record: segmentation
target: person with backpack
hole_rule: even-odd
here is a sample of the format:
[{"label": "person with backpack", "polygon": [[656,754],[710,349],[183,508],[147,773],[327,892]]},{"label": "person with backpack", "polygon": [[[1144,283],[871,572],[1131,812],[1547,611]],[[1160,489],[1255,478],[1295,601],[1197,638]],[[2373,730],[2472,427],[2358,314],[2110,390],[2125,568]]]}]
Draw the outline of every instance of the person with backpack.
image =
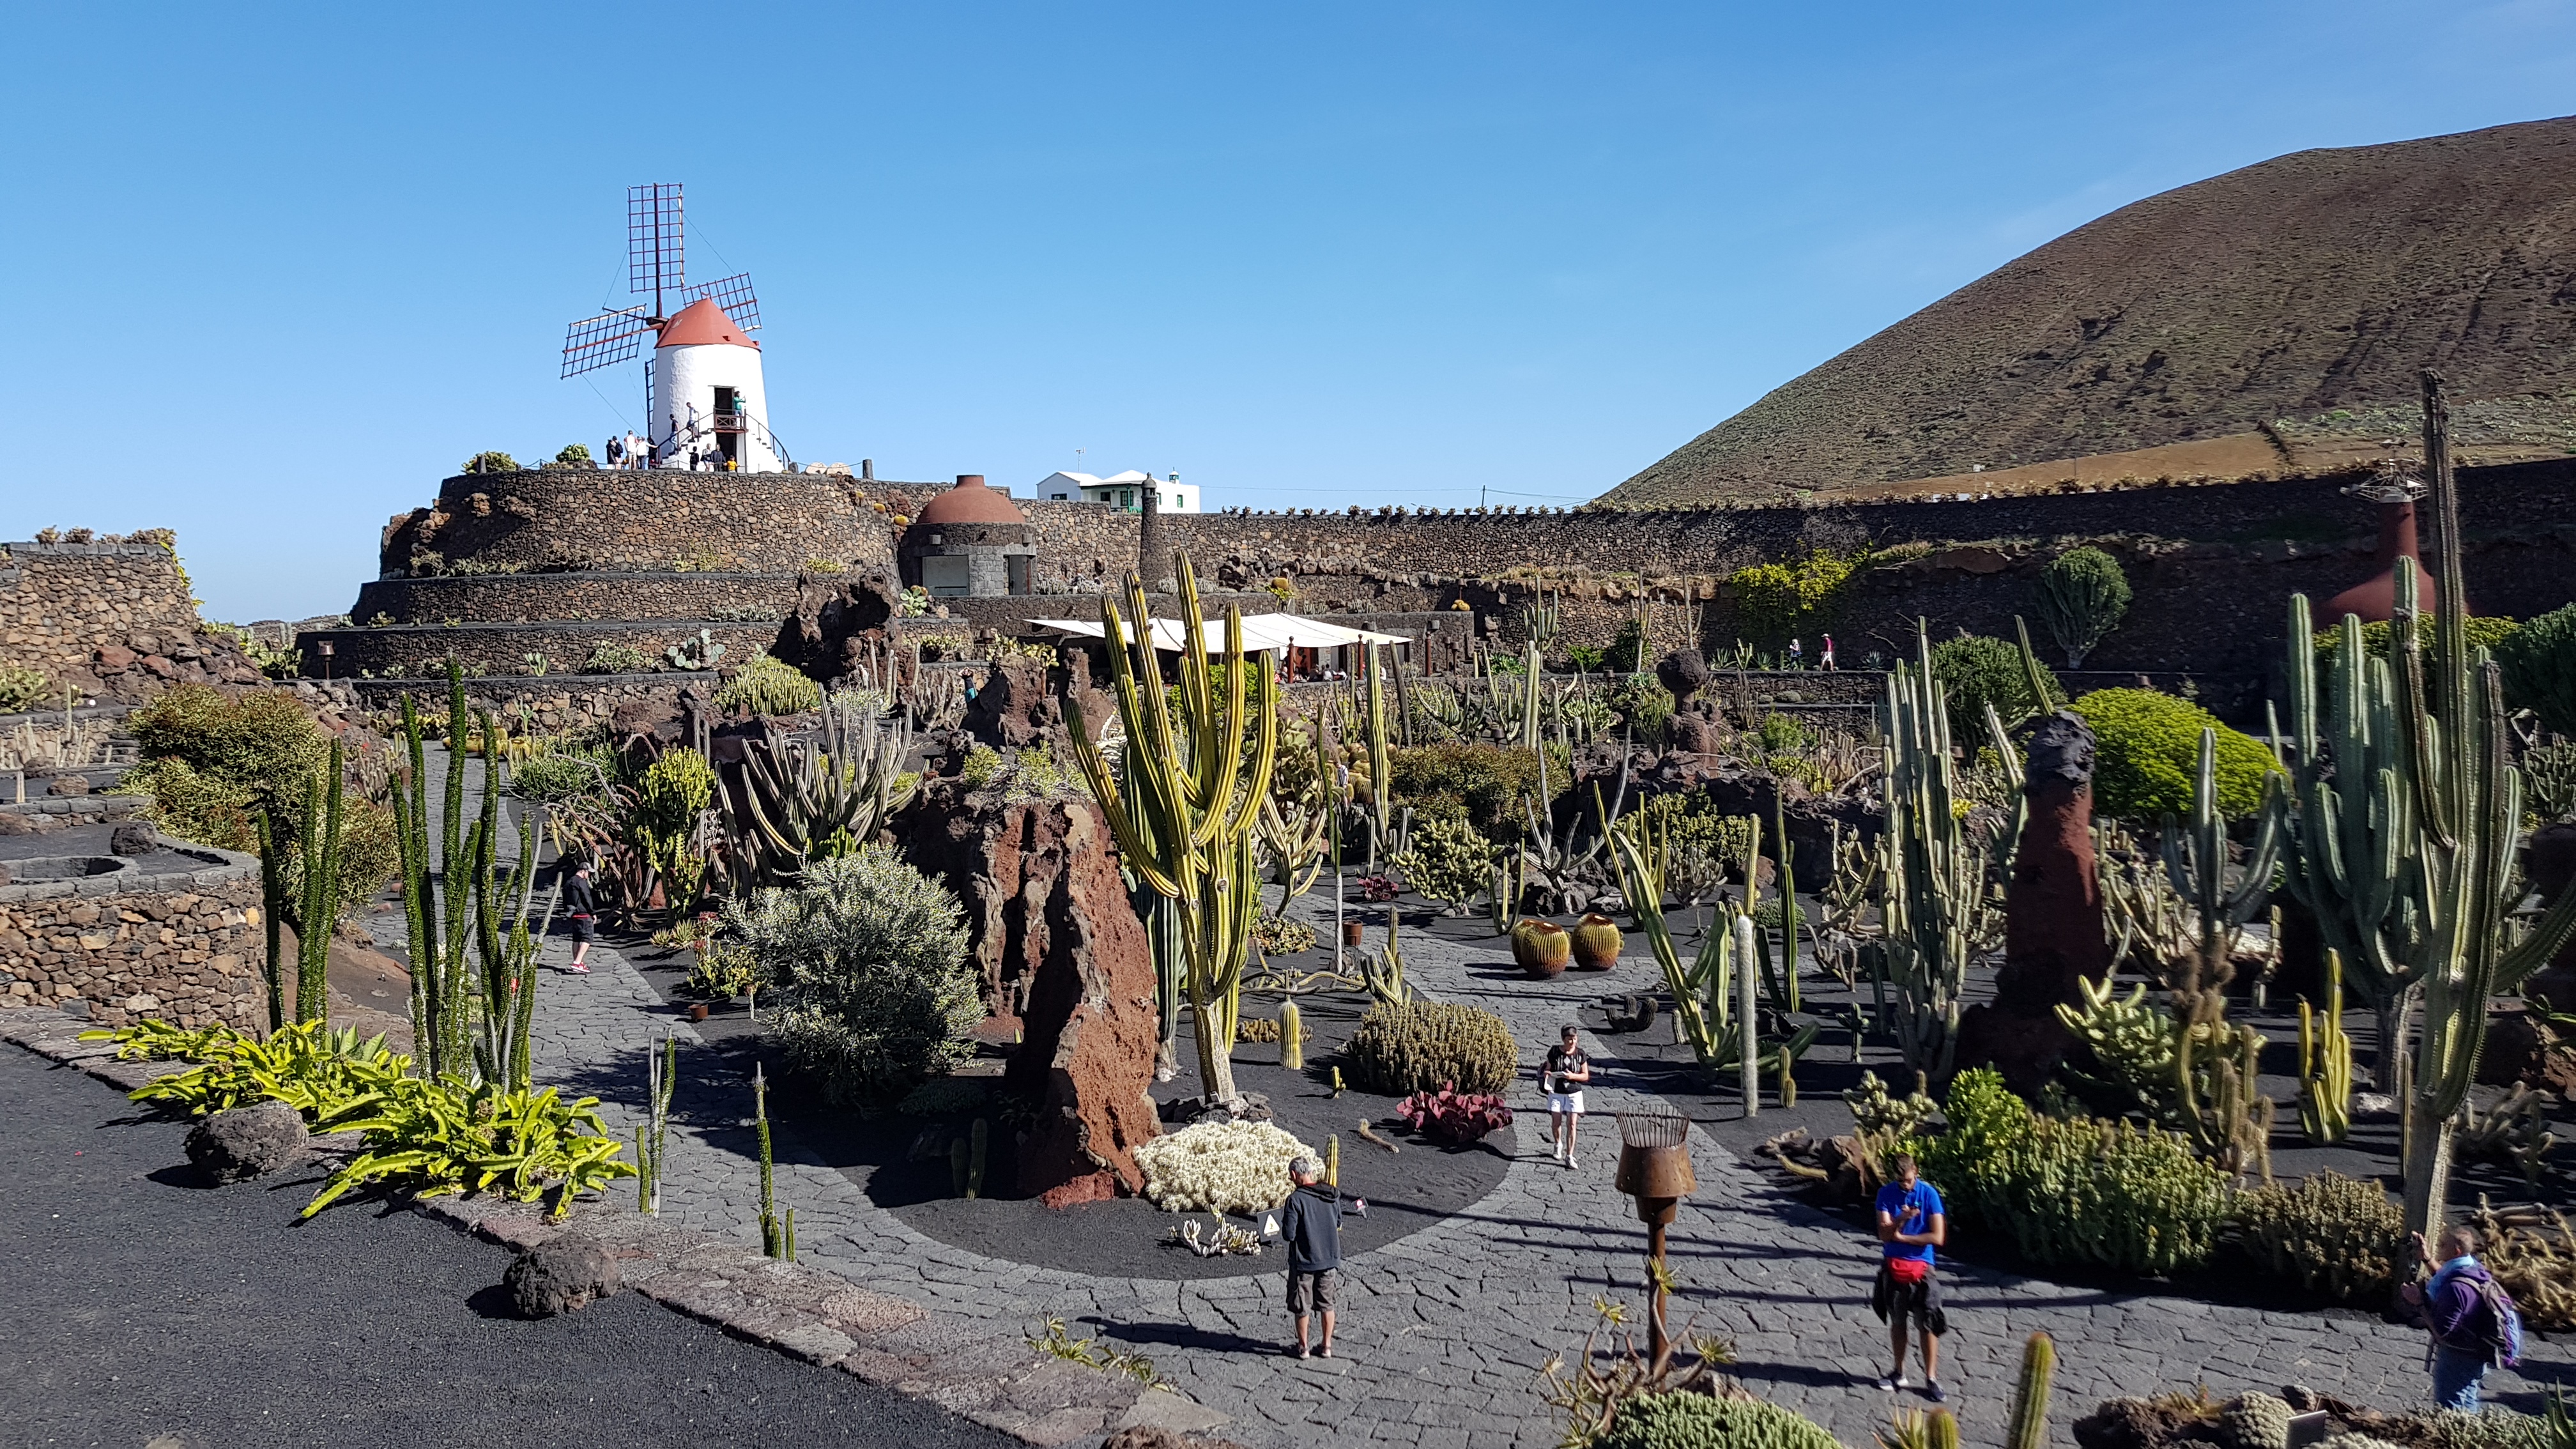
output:
[{"label": "person with backpack", "polygon": [[2431,1271],[2429,1283],[2404,1285],[2400,1296],[2418,1309],[2431,1337],[2428,1361],[2437,1408],[2476,1412],[2483,1378],[2491,1367],[2513,1367],[2518,1361],[2522,1345],[2522,1325],[2516,1305],[2476,1256],[2483,1246],[2479,1235],[2466,1225],[2454,1225],[2441,1234],[2438,1262],[2420,1233],[2411,1240],[2423,1267]]}]

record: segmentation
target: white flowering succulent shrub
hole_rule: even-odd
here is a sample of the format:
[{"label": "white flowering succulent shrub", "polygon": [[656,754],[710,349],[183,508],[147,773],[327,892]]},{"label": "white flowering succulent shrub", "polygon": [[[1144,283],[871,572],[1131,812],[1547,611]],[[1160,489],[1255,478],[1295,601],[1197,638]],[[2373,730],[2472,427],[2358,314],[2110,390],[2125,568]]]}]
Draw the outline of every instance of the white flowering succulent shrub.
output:
[{"label": "white flowering succulent shrub", "polygon": [[1248,1214],[1270,1211],[1285,1202],[1292,1189],[1287,1166],[1298,1157],[1321,1158],[1320,1154],[1284,1130],[1264,1121],[1214,1121],[1200,1123],[1158,1138],[1135,1149],[1134,1158],[1145,1177],[1145,1197],[1166,1210]]},{"label": "white flowering succulent shrub", "polygon": [[949,1071],[973,1055],[972,1031],[983,1015],[977,980],[965,963],[968,938],[960,908],[948,891],[909,865],[892,846],[868,845],[847,856],[810,863],[799,887],[763,889],[726,910],[725,932],[753,956],[779,993],[781,1046],[792,1067],[812,1073],[835,1102],[871,1101],[900,1096],[922,1079]]}]

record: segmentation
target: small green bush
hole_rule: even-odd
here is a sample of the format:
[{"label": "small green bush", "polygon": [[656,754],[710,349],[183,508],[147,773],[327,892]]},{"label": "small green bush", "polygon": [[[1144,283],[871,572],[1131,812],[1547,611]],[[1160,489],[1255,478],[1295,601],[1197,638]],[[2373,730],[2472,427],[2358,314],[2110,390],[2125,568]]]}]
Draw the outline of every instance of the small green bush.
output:
[{"label": "small green bush", "polygon": [[1913,1147],[1923,1175],[1941,1191],[1954,1218],[2011,1239],[2025,1259],[2040,1265],[2090,1265],[2137,1273],[2170,1274],[2205,1262],[2231,1206],[2225,1177],[2197,1157],[2177,1134],[2095,1119],[2039,1117],[1987,1067],[1955,1076],[1943,1106],[1948,1130]]},{"label": "small green bush", "polygon": [[753,954],[775,985],[784,1008],[777,1031],[790,1064],[814,1076],[829,1099],[872,1104],[899,1098],[922,1080],[951,1070],[973,1056],[972,1030],[984,1014],[976,977],[966,964],[967,934],[959,904],[944,888],[904,862],[895,848],[874,844],[806,867],[801,887],[764,889],[726,909],[724,930]]},{"label": "small green bush", "polygon": [[1611,1427],[1592,1441],[1592,1449],[1840,1449],[1829,1431],[1795,1412],[1771,1403],[1749,1399],[1723,1399],[1704,1393],[1675,1391],[1638,1396],[1620,1405]]},{"label": "small green bush", "polygon": [[765,653],[757,653],[719,689],[714,700],[720,710],[746,709],[755,714],[773,717],[789,715],[820,708],[822,687],[799,670]]},{"label": "small green bush", "polygon": [[1517,1047],[1501,1017],[1473,1006],[1413,1000],[1400,1004],[1372,1004],[1343,1050],[1352,1065],[1352,1080],[1363,1089],[1389,1095],[1406,1095],[1452,1085],[1460,1092],[1487,1093],[1504,1091],[1517,1077]]},{"label": "small green bush", "polygon": [[585,444],[577,442],[567,445],[558,452],[554,459],[556,463],[569,466],[574,465],[585,465],[593,462],[592,454]]},{"label": "small green bush", "polygon": [[669,749],[644,772],[638,784],[634,816],[638,825],[664,840],[685,836],[712,800],[717,781],[714,769],[693,749],[683,746]]},{"label": "small green bush", "polygon": [[1647,665],[1644,655],[1647,641],[1646,626],[1642,619],[1631,617],[1622,623],[1602,656],[1603,668],[1620,673],[1635,673]]},{"label": "small green bush", "polygon": [[128,726],[146,759],[177,759],[199,773],[281,800],[291,797],[300,805],[304,780],[328,759],[329,737],[290,693],[256,690],[233,697],[206,685],[187,684],[178,686],[129,717]]},{"label": "small green bush", "polygon": [[1736,617],[1745,637],[1777,647],[1795,635],[1829,623],[1856,572],[1867,560],[1866,552],[1845,557],[1828,550],[1813,550],[1791,560],[1751,565],[1737,570],[1729,580],[1736,597]]},{"label": "small green bush", "polygon": [[61,694],[53,691],[48,677],[40,670],[13,664],[0,664],[0,714],[13,714],[33,711],[48,703],[61,703]]},{"label": "small green bush", "polygon": [[[1539,755],[1533,751],[1479,743],[1452,742],[1390,751],[1390,781],[1396,799],[1414,807],[1418,821],[1431,816],[1460,814],[1487,840],[1517,841],[1524,831],[1522,800],[1535,799],[1539,786]],[[1551,744],[1547,771],[1551,788],[1561,794],[1568,786],[1570,772],[1563,752]],[[1544,818],[1549,802],[1536,801]]]},{"label": "small green bush", "polygon": [[635,647],[609,641],[598,641],[580,669],[583,674],[626,674],[651,672],[654,666],[650,657]]},{"label": "small green bush", "polygon": [[[2039,706],[2032,699],[2028,673],[2017,644],[1986,636],[1961,636],[1935,646],[1930,661],[1934,678],[1945,688],[1953,745],[1972,749],[1987,740],[1983,711],[1990,702],[2008,725]],[[2043,665],[2040,673],[2052,695],[2045,707],[2057,707],[2066,699],[2053,674]]]},{"label": "small green bush", "polygon": [[510,453],[498,450],[485,450],[469,457],[460,467],[460,474],[469,474],[518,471],[520,466]]},{"label": "small green bush", "polygon": [[1630,674],[1603,690],[1602,700],[1627,721],[1641,743],[1661,743],[1677,706],[1674,696],[1650,675]]},{"label": "small green bush", "polygon": [[2547,727],[2563,735],[2576,735],[2576,604],[2571,604],[2529,620],[2509,638],[2493,647],[2502,669],[2509,703],[2533,710]]},{"label": "small green bush", "polygon": [[2090,692],[2071,706],[2093,731],[2097,744],[2094,803],[2098,813],[2128,820],[2153,821],[2167,812],[2183,818],[2190,811],[2203,728],[2216,730],[2216,772],[2219,810],[2229,818],[2244,816],[2261,806],[2264,776],[2279,769],[2268,750],[2255,739],[2219,723],[2213,715],[2191,702],[2151,690],[2113,689]]}]

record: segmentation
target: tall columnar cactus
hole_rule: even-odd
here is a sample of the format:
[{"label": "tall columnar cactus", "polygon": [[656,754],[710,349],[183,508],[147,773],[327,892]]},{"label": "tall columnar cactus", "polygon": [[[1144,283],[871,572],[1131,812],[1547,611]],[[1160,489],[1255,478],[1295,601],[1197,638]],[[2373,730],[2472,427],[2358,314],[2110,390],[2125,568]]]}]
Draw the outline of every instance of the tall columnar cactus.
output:
[{"label": "tall columnar cactus", "polygon": [[1888,977],[1894,996],[1891,1027],[1909,1068],[1946,1078],[1952,1065],[1968,961],[1991,933],[1994,904],[1987,885],[1988,857],[1967,831],[1959,809],[1945,691],[1932,674],[1928,634],[1918,625],[1918,658],[1912,667],[1900,661],[1888,677],[1879,719],[1888,757],[1882,786],[1886,810],[1879,889]]},{"label": "tall columnar cactus", "polygon": [[1738,974],[1736,1006],[1740,1086],[1745,1118],[1757,1116],[1760,1109],[1758,1086],[1761,1061],[1758,1012],[1755,998],[1753,960],[1758,929],[1748,914],[1734,917],[1735,953],[1744,966]]},{"label": "tall columnar cactus", "polygon": [[[523,830],[518,873],[506,883],[496,873],[495,851],[501,822],[503,734],[487,711],[472,716],[481,737],[486,776],[473,825],[465,825],[469,724],[460,668],[451,660],[445,789],[436,856],[431,851],[429,787],[420,718],[409,695],[402,702],[409,771],[391,782],[410,946],[413,1026],[423,1072],[432,1079],[482,1080],[522,1088],[528,1081],[540,919],[531,930],[535,841]],[[479,973],[466,964],[470,946],[478,957]]]},{"label": "tall columnar cactus", "polygon": [[2006,1437],[2007,1449],[2045,1449],[2048,1440],[2047,1419],[2056,1357],[2052,1338],[2044,1332],[2034,1331],[2026,1340]]},{"label": "tall columnar cactus", "polygon": [[1280,1065],[1283,1069],[1294,1072],[1303,1072],[1302,1038],[1304,1029],[1300,1010],[1294,1001],[1283,1001],[1279,1013],[1279,1025],[1281,1034]]},{"label": "tall columnar cactus", "polygon": [[2299,1062],[2303,1088],[2300,1100],[2301,1123],[2309,1142],[2322,1146],[2344,1141],[2349,1132],[2352,1083],[2352,1046],[2341,1024],[2343,1009],[2341,954],[2329,948],[2325,953],[2325,1002],[2321,1010],[2313,1010],[2304,999],[2299,1003]]},{"label": "tall columnar cactus", "polygon": [[2419,831],[2414,790],[2408,787],[2390,662],[2366,654],[2360,620],[2348,614],[2342,622],[2321,710],[2309,600],[2296,594],[2290,602],[2288,664],[2295,757],[2282,762],[2289,773],[2289,789],[2272,793],[2266,807],[2287,835],[2281,861],[2288,891],[2313,914],[2325,944],[2340,954],[2356,988],[2377,1015],[2375,1083],[2385,1093],[2398,1091],[2406,1015],[2413,998],[2421,923],[2406,850]]},{"label": "tall columnar cactus", "polygon": [[770,1124],[765,1111],[765,1073],[762,1065],[756,1063],[754,1080],[755,1126],[759,1166],[760,1206],[759,1225],[764,1253],[767,1257],[793,1260],[793,1209],[782,1216],[776,1211],[774,1199],[773,1148]]},{"label": "tall columnar cactus", "polygon": [[267,932],[266,973],[272,1032],[283,1025],[282,927],[290,911],[297,936],[296,1019],[299,1023],[328,1022],[327,975],[329,945],[340,909],[344,753],[341,740],[332,739],[326,772],[307,779],[305,807],[296,824],[296,873],[290,884],[282,833],[265,810],[256,818]]},{"label": "tall columnar cactus", "polygon": [[[1228,1106],[1240,1100],[1228,1055],[1236,1033],[1241,980],[1258,901],[1255,837],[1258,808],[1267,791],[1276,747],[1276,681],[1265,659],[1245,649],[1240,610],[1229,605],[1224,626],[1222,690],[1212,678],[1194,573],[1185,552],[1174,554],[1184,637],[1178,664],[1180,704],[1178,726],[1161,681],[1143,581],[1130,574],[1126,601],[1138,628],[1132,642],[1116,600],[1103,597],[1102,619],[1126,739],[1123,782],[1111,774],[1076,706],[1073,735],[1078,761],[1130,869],[1153,891],[1176,902],[1203,1091]],[[1383,753],[1382,695],[1373,664],[1370,682],[1376,753]],[[1381,812],[1386,794],[1383,774],[1374,776]]]},{"label": "tall columnar cactus", "polygon": [[430,789],[420,721],[414,701],[407,694],[403,701],[403,724],[409,771],[392,781],[392,802],[396,815],[411,970],[411,1007],[416,1043],[424,1075],[432,1079],[467,1077],[471,1070],[472,981],[465,962],[470,940],[470,882],[476,873],[475,852],[470,852],[464,821],[467,712],[460,668],[451,660],[446,769],[437,853],[432,855]]},{"label": "tall columnar cactus", "polygon": [[2275,1102],[2256,1093],[2259,1056],[2266,1039],[2251,1027],[2228,1023],[2222,1015],[2199,1021],[2178,1017],[2174,1027],[2174,1068],[2180,1124],[2197,1149],[2224,1171],[2240,1174],[2256,1172],[2270,1180],[2268,1145],[2276,1110]]},{"label": "tall columnar cactus", "polygon": [[[2279,813],[2266,807],[2242,869],[2232,885],[2228,878],[2228,842],[2225,824],[2217,808],[2214,729],[2203,728],[2189,823],[2179,829],[2171,815],[2165,817],[2161,840],[2162,863],[2175,891],[2194,911],[2198,940],[2196,950],[2184,964],[2184,978],[2178,993],[2178,1017],[2195,1022],[2211,1021],[2223,1012],[2223,989],[2233,977],[2232,953],[2245,925],[2268,899],[2280,843]],[[2277,777],[2266,776],[2267,795],[2278,790]]]},{"label": "tall columnar cactus", "polygon": [[[2350,816],[2361,802],[2342,790],[2330,807],[2315,789],[2304,791],[2290,828],[2301,838],[2292,886],[2314,905],[2331,946],[2359,951],[2348,959],[2367,981],[2384,958],[2395,970],[2387,979],[2420,983],[2423,1017],[2399,1066],[2405,1086],[2405,1217],[2408,1230],[2432,1235],[2443,1220],[2454,1139],[2485,1033],[2489,996],[2517,985],[2576,935],[2576,892],[2569,893],[2508,950],[2502,922],[2521,894],[2512,866],[2520,837],[2522,780],[2509,760],[2499,666],[2467,643],[2457,487],[2447,443],[2448,407],[2437,373],[2423,373],[2425,461],[2430,474],[2441,608],[2429,632],[2423,620],[2420,582],[2413,559],[2397,560],[2389,748],[2366,738],[2351,758],[2335,758],[2336,785],[2365,771],[2374,778],[2358,831]],[[2303,784],[2315,779],[2313,683],[2299,634],[2292,644]],[[2403,1025],[2407,1007],[2401,990],[2381,1018]],[[2370,701],[2346,678],[2348,717]],[[2349,734],[2349,720],[2338,720],[2338,748]],[[2293,625],[2304,622],[2303,602],[2293,607]]]},{"label": "tall columnar cactus", "polygon": [[648,1048],[646,1056],[648,1072],[648,1119],[635,1127],[638,1169],[638,1212],[658,1217],[661,1201],[661,1180],[664,1167],[669,1109],[676,1083],[676,1031],[668,1031],[660,1052]]}]

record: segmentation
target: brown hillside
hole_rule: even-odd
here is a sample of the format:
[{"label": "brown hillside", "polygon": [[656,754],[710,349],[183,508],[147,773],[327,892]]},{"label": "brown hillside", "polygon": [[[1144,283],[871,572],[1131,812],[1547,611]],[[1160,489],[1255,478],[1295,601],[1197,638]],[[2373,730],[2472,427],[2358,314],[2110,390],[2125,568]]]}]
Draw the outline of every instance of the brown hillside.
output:
[{"label": "brown hillside", "polygon": [[2418,367],[2442,367],[2457,398],[2567,393],[2576,380],[2576,116],[2384,145],[2294,153],[2137,202],[2046,244],[1787,383],[1611,491],[1606,500],[1638,507],[1772,501],[1802,490],[1837,491],[2250,434],[2278,421],[2412,399]]}]

